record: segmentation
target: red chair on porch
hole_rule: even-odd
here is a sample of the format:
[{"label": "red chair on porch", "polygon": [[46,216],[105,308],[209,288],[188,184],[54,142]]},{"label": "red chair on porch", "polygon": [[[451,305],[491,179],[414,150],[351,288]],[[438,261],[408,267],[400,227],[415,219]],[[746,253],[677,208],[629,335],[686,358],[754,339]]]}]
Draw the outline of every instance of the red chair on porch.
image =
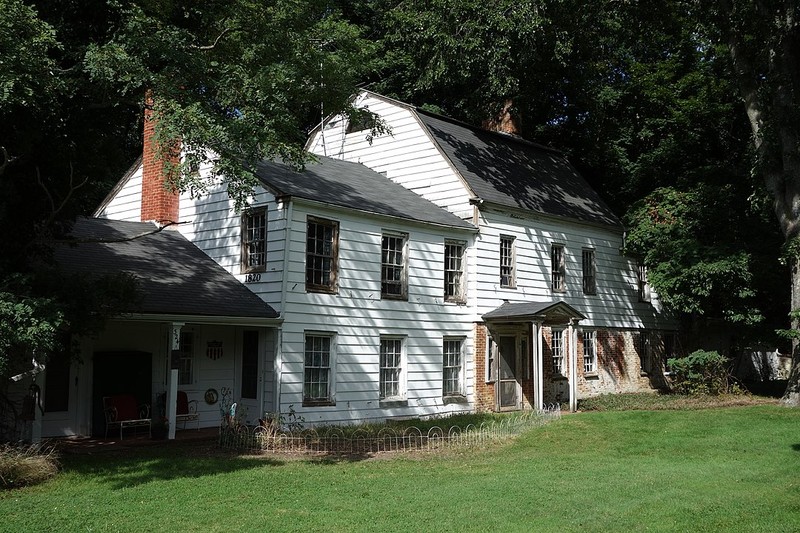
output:
[{"label": "red chair on porch", "polygon": [[119,427],[120,431],[120,441],[123,437],[123,429],[127,427],[147,427],[149,433],[151,430],[150,407],[146,404],[138,405],[135,396],[131,394],[122,394],[103,397],[103,403],[106,425],[105,437],[108,438],[108,433],[109,429]]},{"label": "red chair on porch", "polygon": [[176,417],[176,427],[178,422],[183,422],[183,429],[186,429],[186,422],[195,422],[197,431],[199,428],[199,414],[197,410],[198,402],[197,400],[188,400],[188,397],[185,391],[177,390]]}]

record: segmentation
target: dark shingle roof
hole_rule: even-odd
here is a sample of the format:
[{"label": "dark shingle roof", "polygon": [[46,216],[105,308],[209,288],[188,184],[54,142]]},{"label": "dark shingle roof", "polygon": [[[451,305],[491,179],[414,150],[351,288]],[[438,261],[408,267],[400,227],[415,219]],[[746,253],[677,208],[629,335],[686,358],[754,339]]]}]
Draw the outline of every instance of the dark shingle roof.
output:
[{"label": "dark shingle roof", "polygon": [[567,320],[570,318],[582,319],[586,318],[584,315],[571,306],[561,301],[553,302],[531,302],[511,303],[506,301],[499,307],[483,315],[482,318],[486,321],[520,320],[531,319],[541,319],[545,318],[558,320],[560,319]]},{"label": "dark shingle roof", "polygon": [[319,156],[318,162],[309,162],[301,173],[282,163],[263,161],[257,165],[257,175],[267,187],[278,193],[346,208],[422,222],[467,229],[474,229],[473,225],[452,214],[404,187],[393,182],[385,176],[372,170],[361,164],[333,159]]},{"label": "dark shingle roof", "polygon": [[[138,307],[124,310],[132,313],[192,315],[247,318],[276,318],[278,313],[177,231],[166,229],[157,233],[122,242],[83,242],[77,245],[60,245],[55,248],[55,259],[66,272],[99,274],[127,272],[132,274],[138,279],[142,297]],[[90,218],[79,218],[70,235],[80,241],[118,241],[152,231],[157,228],[151,223],[129,222]]]},{"label": "dark shingle roof", "polygon": [[416,109],[418,115],[442,150],[469,185],[476,196],[487,202],[506,207],[521,208],[547,215],[570,218],[586,222],[621,227],[620,221],[592,188],[569,163],[563,155],[551,149],[505,134],[480,130],[452,120]]}]

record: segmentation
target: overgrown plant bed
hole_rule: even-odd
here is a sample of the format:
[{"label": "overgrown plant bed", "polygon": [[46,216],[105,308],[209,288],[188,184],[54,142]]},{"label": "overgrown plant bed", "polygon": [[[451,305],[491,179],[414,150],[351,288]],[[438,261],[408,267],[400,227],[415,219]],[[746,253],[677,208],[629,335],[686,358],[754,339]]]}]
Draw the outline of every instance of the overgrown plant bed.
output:
[{"label": "overgrown plant bed", "polygon": [[223,448],[241,451],[258,452],[346,454],[365,454],[419,450],[432,451],[451,445],[475,445],[519,434],[534,427],[539,427],[561,416],[560,406],[556,405],[542,411],[528,411],[504,415],[492,414],[459,415],[443,418],[391,421],[384,424],[367,424],[348,426],[326,426],[311,428],[296,427],[291,431],[278,429],[268,426],[249,426],[241,424],[225,424],[220,429],[219,445]]},{"label": "overgrown plant bed", "polygon": [[670,393],[655,393],[634,393],[610,394],[579,400],[577,408],[581,411],[617,411],[640,410],[690,410],[725,407],[776,403],[776,399],[744,394],[696,395],[686,395]]},{"label": "overgrown plant bed", "polygon": [[59,466],[55,452],[51,449],[43,449],[35,445],[25,446],[0,445],[0,489],[10,489],[39,484],[57,475]]}]

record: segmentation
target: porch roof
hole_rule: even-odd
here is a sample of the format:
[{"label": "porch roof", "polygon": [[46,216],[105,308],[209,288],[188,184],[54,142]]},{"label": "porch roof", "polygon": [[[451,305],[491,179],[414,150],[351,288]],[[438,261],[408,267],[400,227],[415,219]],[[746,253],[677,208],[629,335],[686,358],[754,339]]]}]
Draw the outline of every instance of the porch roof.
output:
[{"label": "porch roof", "polygon": [[54,256],[61,269],[67,273],[91,276],[124,272],[133,275],[137,281],[140,297],[122,310],[128,313],[155,314],[256,319],[273,319],[279,317],[277,312],[177,231],[168,229],[152,233],[158,228],[151,223],[119,221],[93,218],[78,218],[70,234],[77,244],[55,246]]},{"label": "porch roof", "polygon": [[571,319],[580,320],[587,318],[582,313],[563,301],[547,302],[527,302],[511,303],[506,301],[499,307],[483,315],[482,319],[486,322],[538,322],[550,324],[565,323]]}]

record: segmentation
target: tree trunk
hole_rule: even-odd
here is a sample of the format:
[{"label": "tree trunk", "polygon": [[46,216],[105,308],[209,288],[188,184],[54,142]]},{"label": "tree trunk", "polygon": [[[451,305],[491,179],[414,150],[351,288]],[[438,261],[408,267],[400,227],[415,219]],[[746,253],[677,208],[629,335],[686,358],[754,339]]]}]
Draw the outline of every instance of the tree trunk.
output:
[{"label": "tree trunk", "polygon": [[[790,373],[787,388],[781,400],[782,403],[793,407],[800,407],[800,339],[792,338],[792,357]],[[796,310],[800,309],[800,258],[796,257],[792,257],[791,274],[791,309]],[[796,332],[800,330],[800,318],[796,313],[792,313],[791,324],[791,329]]]}]

